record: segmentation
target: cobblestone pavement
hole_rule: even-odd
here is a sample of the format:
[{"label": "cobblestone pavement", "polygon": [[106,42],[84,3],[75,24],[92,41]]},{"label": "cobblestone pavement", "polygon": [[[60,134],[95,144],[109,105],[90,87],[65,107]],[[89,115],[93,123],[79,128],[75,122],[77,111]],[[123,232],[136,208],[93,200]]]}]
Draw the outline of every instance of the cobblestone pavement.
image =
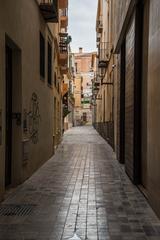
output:
[{"label": "cobblestone pavement", "polygon": [[65,134],[63,142],[60,146],[55,156],[51,159],[28,180],[13,193],[9,197],[0,207],[0,240],[65,240],[138,240],[160,240],[160,223],[143,196],[136,187],[131,184],[123,169],[116,160],[113,151],[108,145],[96,132],[92,127],[81,127],[71,129]]}]

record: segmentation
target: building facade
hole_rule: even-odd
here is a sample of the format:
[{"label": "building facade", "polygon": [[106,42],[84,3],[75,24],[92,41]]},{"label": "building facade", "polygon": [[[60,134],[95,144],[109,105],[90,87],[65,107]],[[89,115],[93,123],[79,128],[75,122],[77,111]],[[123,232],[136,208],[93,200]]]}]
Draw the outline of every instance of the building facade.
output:
[{"label": "building facade", "polygon": [[74,88],[75,70],[75,60],[74,55],[71,51],[71,48],[69,48],[69,53],[68,58],[69,56],[68,67],[68,74],[64,76],[63,85],[63,92],[62,90],[63,96],[63,106],[64,124],[64,131],[65,131],[73,127],[74,125],[74,106],[75,102],[74,95]]},{"label": "building facade", "polygon": [[60,69],[64,66],[60,61],[60,52],[59,33],[63,25],[65,28],[65,22],[67,18],[64,13],[68,6],[68,1],[61,0],[57,1],[42,0],[31,0],[33,1],[17,0],[16,2],[7,0],[0,4],[0,199],[2,199],[6,189],[11,186],[15,186],[21,183],[26,179],[47,160],[53,155],[55,146],[59,143],[62,135],[62,115],[61,108],[62,104],[61,89],[61,83],[64,76]]},{"label": "building facade", "polygon": [[[109,1],[99,1],[98,16],[98,20],[102,19],[102,24],[96,22],[103,32],[108,30],[110,37],[110,42],[112,46],[111,56],[104,67],[103,79],[109,81],[109,77],[108,73],[109,69],[113,69],[112,74],[113,79],[112,83],[113,89],[112,91],[113,101],[112,107],[114,131],[112,134],[114,137],[114,149],[120,162],[125,166],[126,172],[132,181],[139,186],[148,199],[156,213],[160,216],[160,167],[159,126],[160,115],[159,108],[160,98],[158,93],[159,85],[159,74],[160,66],[159,61],[160,55],[159,50],[159,22],[160,2],[156,0],[133,1],[133,0],[113,0]],[[97,95],[102,93],[102,84],[101,83]],[[102,113],[110,111],[106,105],[103,111],[102,109]],[[105,18],[111,19],[106,26],[107,21]],[[108,11],[106,11],[106,3],[107,7]]]},{"label": "building facade", "polygon": [[115,64],[116,60],[113,53],[112,32],[110,28],[112,21],[112,10],[111,1],[98,1],[97,16],[96,28],[97,36],[97,46],[98,50],[97,61],[97,66],[95,79],[93,87],[93,94],[95,101],[94,108],[94,112],[96,115],[94,118],[94,125],[97,130],[111,145],[114,149],[114,121],[115,123],[114,114],[114,84],[113,80],[115,76]]},{"label": "building facade", "polygon": [[61,141],[62,134],[64,130],[64,96],[63,92],[64,86],[65,81],[68,81],[70,69],[69,67],[70,65],[69,56],[70,52],[70,48],[71,36],[68,35],[68,0],[59,0],[59,27],[57,36],[58,36],[57,40],[58,44],[58,64],[57,69],[59,69],[60,75],[59,74],[60,83],[62,84],[58,85],[57,99],[56,97],[57,104],[57,108],[59,112],[59,115],[57,115],[57,124],[56,128],[57,130],[55,133],[55,137],[57,134],[56,141],[56,146],[58,146],[58,145]]},{"label": "building facade", "polygon": [[75,53],[75,58],[76,72],[74,84],[74,88],[75,108],[75,115],[74,113],[75,119],[75,126],[82,125],[91,125],[92,123],[92,111],[91,107],[92,97],[92,81],[94,77],[94,70],[92,64],[92,57],[94,53],[84,53],[82,48],[79,48],[79,53]]}]

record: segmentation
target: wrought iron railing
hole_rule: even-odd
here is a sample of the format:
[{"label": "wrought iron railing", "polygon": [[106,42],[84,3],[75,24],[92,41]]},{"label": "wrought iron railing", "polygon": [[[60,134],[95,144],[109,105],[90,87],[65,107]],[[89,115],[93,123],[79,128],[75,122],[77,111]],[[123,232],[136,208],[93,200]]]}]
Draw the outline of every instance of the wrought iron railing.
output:
[{"label": "wrought iron railing", "polygon": [[43,16],[46,22],[58,22],[58,0],[41,0],[40,3],[40,9]]},{"label": "wrought iron railing", "polygon": [[59,36],[59,49],[60,53],[68,53],[68,33],[60,33]]},{"label": "wrought iron railing", "polygon": [[100,42],[98,48],[98,67],[101,68],[107,68],[109,60],[110,60],[111,53],[112,51],[112,47],[111,43],[107,42]]},{"label": "wrought iron railing", "polygon": [[101,39],[101,35],[102,34],[98,33],[96,35],[96,40],[97,44],[99,44]]},{"label": "wrought iron railing", "polygon": [[96,27],[96,31],[99,33],[102,33],[103,29],[103,19],[102,14],[97,21]]},{"label": "wrought iron railing", "polygon": [[98,72],[96,72],[93,80],[92,81],[92,92],[93,96],[96,96],[98,94],[100,87],[100,82],[101,82],[99,78]]},{"label": "wrought iron railing", "polygon": [[98,53],[99,61],[109,61],[109,60],[111,53],[112,46],[111,43],[107,42],[100,42],[99,44]]}]

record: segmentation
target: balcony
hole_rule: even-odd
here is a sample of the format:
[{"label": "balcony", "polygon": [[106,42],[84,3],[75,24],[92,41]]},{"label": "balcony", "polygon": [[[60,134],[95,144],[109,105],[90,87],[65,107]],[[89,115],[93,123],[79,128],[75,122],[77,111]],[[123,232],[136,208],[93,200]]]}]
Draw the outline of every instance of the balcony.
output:
[{"label": "balcony", "polygon": [[93,82],[92,90],[93,94],[93,95],[97,95],[100,88],[100,83],[98,82]]},{"label": "balcony", "polygon": [[101,17],[97,20],[96,29],[97,33],[102,33],[103,31],[103,23],[102,16],[99,16]]},{"label": "balcony", "polygon": [[93,96],[97,96],[98,93],[100,89],[101,84],[100,71],[102,69],[97,69],[96,73],[92,82],[92,90]]},{"label": "balcony", "polygon": [[[64,91],[63,98],[62,102],[63,100],[63,118],[64,118],[70,113],[69,108],[69,96],[68,89],[67,90],[65,93]],[[68,84],[64,84],[67,85],[67,89],[68,88]],[[64,87],[66,87],[65,85]]]},{"label": "balcony", "polygon": [[60,33],[59,36],[59,62],[63,70],[65,71],[65,68],[68,68],[68,33]]},{"label": "balcony", "polygon": [[40,7],[41,14],[42,14],[46,22],[48,22],[57,23],[59,19],[58,18],[58,0],[41,0],[40,3],[39,7]]},{"label": "balcony", "polygon": [[63,9],[68,8],[68,0],[59,0],[59,9]]},{"label": "balcony", "polygon": [[101,39],[101,34],[99,33],[97,33],[96,41],[98,45],[99,44]]},{"label": "balcony", "polygon": [[111,51],[112,47],[111,49],[111,44],[108,42],[102,42],[99,44],[98,53],[98,67],[101,68],[106,69],[108,65],[110,59]]},{"label": "balcony", "polygon": [[68,24],[68,10],[66,7],[65,9],[61,9],[60,12],[60,16],[61,28],[67,28]]},{"label": "balcony", "polygon": [[98,82],[94,82],[94,89],[98,89],[98,91],[100,87],[100,83]]},{"label": "balcony", "polygon": [[65,66],[61,66],[60,68],[60,72],[63,76],[63,74],[67,74],[68,72],[68,66],[66,64]]}]

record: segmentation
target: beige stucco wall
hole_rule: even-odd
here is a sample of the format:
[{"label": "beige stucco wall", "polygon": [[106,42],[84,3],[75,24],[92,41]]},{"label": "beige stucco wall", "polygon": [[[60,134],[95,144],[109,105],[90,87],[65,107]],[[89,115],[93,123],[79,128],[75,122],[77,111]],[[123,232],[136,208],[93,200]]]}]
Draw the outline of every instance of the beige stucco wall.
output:
[{"label": "beige stucco wall", "polygon": [[[114,114],[113,110],[116,108],[116,105],[114,105],[114,109],[113,108],[113,93],[115,93],[114,84],[116,88],[116,81],[117,75],[116,68],[113,70],[112,66],[114,63],[116,67],[116,59],[115,60],[113,55],[112,55],[107,71],[105,78],[104,77],[104,85],[101,85],[98,95],[97,106],[97,122],[105,122],[112,121],[114,120],[116,116]],[[113,83],[113,85],[111,84],[105,84],[106,83]],[[116,96],[116,95],[114,96],[115,98]]]},{"label": "beige stucco wall", "polygon": [[[31,103],[32,93],[36,92],[38,98],[40,117],[41,118],[39,126],[38,143],[34,145],[28,135],[23,134],[23,129],[21,124],[21,137],[20,141],[21,145],[20,149],[22,149],[22,142],[24,138],[29,138],[29,155],[28,164],[22,167],[22,154],[19,155],[20,158],[18,163],[21,169],[15,169],[18,173],[19,177],[17,181],[20,182],[31,175],[39,166],[51,157],[53,150],[53,89],[47,85],[47,59],[46,62],[46,77],[44,81],[40,80],[39,65],[39,33],[42,32],[46,38],[46,60],[47,58],[47,41],[49,37],[52,42],[53,37],[48,28],[41,15],[36,1],[17,0],[15,5],[15,1],[7,0],[0,4],[0,109],[2,109],[3,143],[0,147],[0,191],[4,191],[4,167],[5,159],[4,155],[5,143],[5,34],[7,34],[18,47],[21,51],[21,99],[21,106],[22,118],[24,109],[25,109],[29,112]],[[16,95],[16,88],[14,93]]]},{"label": "beige stucco wall", "polygon": [[[104,122],[102,123],[108,122],[113,120],[113,107],[112,109],[113,103],[113,85],[109,85],[105,84],[101,86],[98,95],[98,100],[96,101],[97,105],[97,122]],[[102,42],[108,43],[108,48],[109,46],[110,50],[113,44],[112,40],[113,36],[112,27],[112,22],[113,14],[114,2],[110,0],[108,1],[102,0],[100,6],[101,4],[102,10],[99,12],[102,12],[103,16],[102,15],[103,26],[103,30],[101,34],[101,42],[104,43]],[[112,66],[115,64],[116,65],[113,54],[111,54],[109,63],[107,69],[106,74],[103,80],[104,83],[114,82],[116,82],[112,80],[117,76],[114,73]]]}]

